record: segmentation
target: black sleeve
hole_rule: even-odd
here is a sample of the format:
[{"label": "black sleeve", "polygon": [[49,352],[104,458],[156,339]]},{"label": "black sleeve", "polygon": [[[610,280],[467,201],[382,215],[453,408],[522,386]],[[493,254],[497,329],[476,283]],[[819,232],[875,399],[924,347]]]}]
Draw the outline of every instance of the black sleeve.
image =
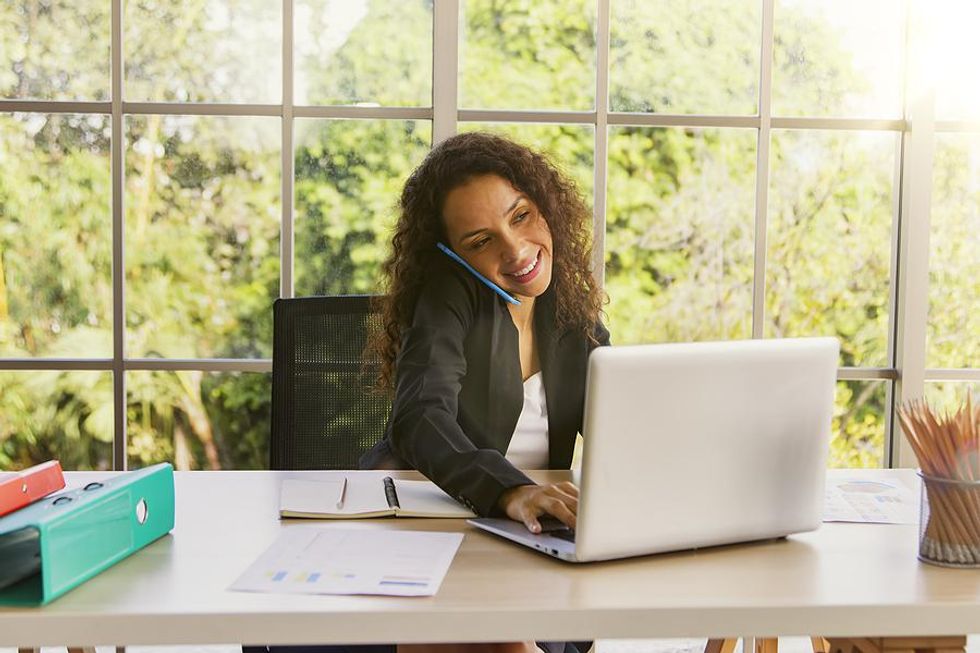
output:
[{"label": "black sleeve", "polygon": [[448,493],[482,516],[497,514],[496,504],[503,491],[513,487],[534,482],[517,469],[497,449],[478,449],[462,430],[457,421],[458,398],[467,367],[463,344],[477,312],[476,288],[458,275],[450,272],[426,284],[417,303],[412,325],[404,335],[397,363],[396,385],[391,417],[390,442],[394,452]]},{"label": "black sleeve", "polygon": [[610,346],[610,334],[607,328],[603,325],[601,321],[597,321],[593,331],[593,336],[595,340],[595,343],[590,342],[589,347],[590,351],[598,346]]}]

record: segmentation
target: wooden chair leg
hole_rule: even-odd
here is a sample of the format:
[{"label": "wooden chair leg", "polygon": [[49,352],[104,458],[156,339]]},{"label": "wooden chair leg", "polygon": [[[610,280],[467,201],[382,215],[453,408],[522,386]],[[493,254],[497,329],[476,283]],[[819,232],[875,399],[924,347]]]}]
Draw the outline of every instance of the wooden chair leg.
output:
[{"label": "wooden chair leg", "polygon": [[755,638],[755,653],[778,653],[778,638]]},{"label": "wooden chair leg", "polygon": [[817,636],[810,637],[813,653],[831,653],[830,642],[826,638]]},{"label": "wooden chair leg", "polygon": [[902,651],[913,651],[917,653],[964,653],[966,644],[966,636],[950,636],[946,637],[884,637],[879,639],[882,653],[898,653]]},{"label": "wooden chair leg", "polygon": [[40,653],[40,648],[26,647],[18,647],[18,653]]},{"label": "wooden chair leg", "polygon": [[737,643],[737,639],[733,638],[726,639],[708,639],[703,653],[734,653]]}]

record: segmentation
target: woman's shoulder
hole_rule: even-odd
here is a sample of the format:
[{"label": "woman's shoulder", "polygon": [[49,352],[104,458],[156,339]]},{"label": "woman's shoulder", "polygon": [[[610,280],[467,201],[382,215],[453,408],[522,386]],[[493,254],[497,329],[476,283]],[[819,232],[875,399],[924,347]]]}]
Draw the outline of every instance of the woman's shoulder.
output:
[{"label": "woman's shoulder", "polygon": [[475,278],[461,267],[445,257],[436,257],[425,272],[425,277],[422,281],[415,312],[417,321],[420,317],[430,318],[454,315],[466,324],[476,315],[492,307],[492,301],[488,303],[486,295],[493,293],[481,293],[483,289]]}]

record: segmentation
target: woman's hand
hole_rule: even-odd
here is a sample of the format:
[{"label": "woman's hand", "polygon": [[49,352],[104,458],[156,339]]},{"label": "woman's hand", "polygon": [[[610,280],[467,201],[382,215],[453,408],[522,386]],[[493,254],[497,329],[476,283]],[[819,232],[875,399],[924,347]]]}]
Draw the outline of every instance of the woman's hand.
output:
[{"label": "woman's hand", "polygon": [[561,483],[542,485],[523,485],[506,490],[499,500],[498,505],[512,520],[523,522],[531,533],[541,533],[541,528],[538,517],[544,514],[552,515],[571,528],[575,529],[579,494],[578,489],[573,483],[566,481]]}]

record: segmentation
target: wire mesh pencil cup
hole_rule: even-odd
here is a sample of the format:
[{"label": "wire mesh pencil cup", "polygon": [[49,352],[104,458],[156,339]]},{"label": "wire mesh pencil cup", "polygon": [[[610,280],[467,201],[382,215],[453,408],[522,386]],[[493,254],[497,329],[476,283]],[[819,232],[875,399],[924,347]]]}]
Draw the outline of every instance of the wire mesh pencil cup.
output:
[{"label": "wire mesh pencil cup", "polygon": [[919,560],[946,567],[980,568],[980,481],[968,481],[934,477],[918,471],[922,480],[921,491],[921,508],[919,528]]},{"label": "wire mesh pencil cup", "polygon": [[968,394],[965,403],[952,413],[937,414],[927,403],[920,400],[912,400],[897,411],[901,426],[921,465],[921,503],[919,538],[919,559],[934,564],[951,567],[980,567],[980,406],[973,403],[972,396]]}]

